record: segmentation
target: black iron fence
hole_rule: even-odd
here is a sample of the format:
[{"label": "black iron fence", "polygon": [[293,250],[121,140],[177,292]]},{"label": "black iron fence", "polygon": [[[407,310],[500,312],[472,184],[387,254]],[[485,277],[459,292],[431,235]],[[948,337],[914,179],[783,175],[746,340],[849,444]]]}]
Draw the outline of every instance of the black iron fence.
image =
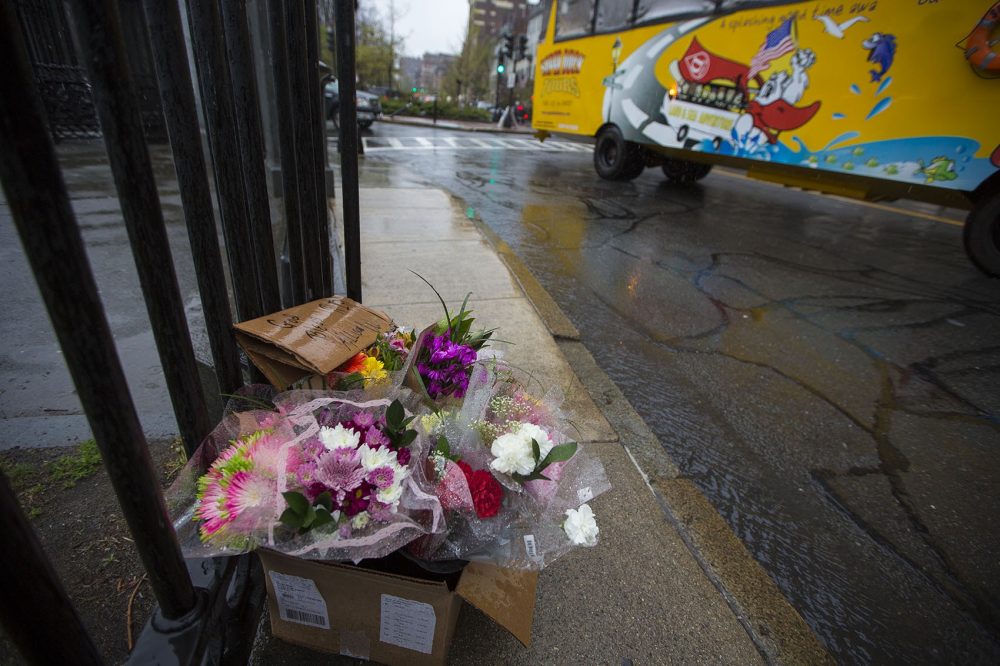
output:
[{"label": "black iron fence", "polygon": [[[270,64],[254,57],[245,0],[187,0],[188,32],[197,71],[205,133],[213,167],[204,158],[194,84],[190,71],[181,9],[174,0],[70,0],[68,16],[59,0],[0,2],[0,178],[20,236],[112,484],[159,606],[132,654],[135,663],[244,663],[262,605],[263,587],[256,559],[247,556],[185,562],[169,520],[136,411],[127,387],[58,162],[53,139],[99,133],[103,137],[168,388],[186,450],[191,453],[213,426],[197,370],[147,147],[159,121],[169,136],[214,363],[217,389],[226,394],[257,378],[241,367],[232,332],[233,312],[242,320],[331,294],[335,264],[330,248],[325,150],[315,0],[265,0],[269,34]],[[99,663],[101,659],[18,504],[6,478],[0,472],[0,525],[5,541],[0,566],[7,573],[0,616],[9,637],[32,663]],[[273,85],[290,285],[279,289],[257,83],[261,67],[269,67]],[[340,104],[347,295],[361,300],[356,105]],[[342,98],[354,98],[354,1],[337,0],[338,58]],[[93,100],[70,112],[64,100]],[[226,243],[219,247],[214,209]]]}]

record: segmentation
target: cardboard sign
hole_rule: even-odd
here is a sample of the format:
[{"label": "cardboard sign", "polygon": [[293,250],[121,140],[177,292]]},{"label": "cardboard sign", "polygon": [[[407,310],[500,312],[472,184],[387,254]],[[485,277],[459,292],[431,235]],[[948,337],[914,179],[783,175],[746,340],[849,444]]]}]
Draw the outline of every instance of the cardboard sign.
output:
[{"label": "cardboard sign", "polygon": [[282,390],[303,377],[312,374],[325,375],[374,343],[380,334],[392,329],[393,323],[389,316],[342,296],[335,296],[314,301],[235,325],[237,341],[251,360],[275,387]]}]

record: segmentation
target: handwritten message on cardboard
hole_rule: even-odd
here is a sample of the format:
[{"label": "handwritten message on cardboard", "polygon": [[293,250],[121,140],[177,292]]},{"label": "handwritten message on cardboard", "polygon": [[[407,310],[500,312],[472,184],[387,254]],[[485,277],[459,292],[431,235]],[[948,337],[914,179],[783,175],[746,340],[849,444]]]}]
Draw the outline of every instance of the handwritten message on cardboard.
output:
[{"label": "handwritten message on cardboard", "polygon": [[335,296],[318,300],[235,325],[237,341],[251,360],[276,388],[284,389],[299,379],[310,374],[325,375],[373,343],[381,333],[391,330],[393,324],[390,316],[342,296]]}]

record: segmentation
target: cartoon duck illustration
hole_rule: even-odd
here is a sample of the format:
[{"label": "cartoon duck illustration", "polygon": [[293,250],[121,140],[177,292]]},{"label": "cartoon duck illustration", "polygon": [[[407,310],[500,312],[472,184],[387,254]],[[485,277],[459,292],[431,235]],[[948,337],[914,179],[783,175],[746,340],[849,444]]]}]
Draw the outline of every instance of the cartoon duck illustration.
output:
[{"label": "cartoon duck illustration", "polygon": [[[802,126],[816,114],[821,104],[819,100],[805,107],[795,106],[801,101],[809,84],[807,71],[816,61],[815,53],[810,49],[799,49],[791,57],[791,73],[781,70],[774,72],[760,88],[756,96],[747,106],[746,110],[754,128],[765,136],[770,143],[775,143],[780,132],[796,129]],[[746,122],[742,118],[737,123],[737,132],[746,131]]]},{"label": "cartoon duck illustration", "polygon": [[880,82],[891,66],[896,52],[896,39],[894,35],[875,32],[872,36],[863,42],[862,46],[869,51],[867,61],[879,66],[881,70],[870,70],[871,82]]},{"label": "cartoon duck illustration", "polygon": [[923,175],[926,179],[926,183],[932,183],[936,181],[949,181],[957,179],[957,174],[954,169],[955,165],[955,161],[943,156],[937,156],[931,160],[930,164],[925,166],[922,160],[918,161],[919,168],[916,173]]}]

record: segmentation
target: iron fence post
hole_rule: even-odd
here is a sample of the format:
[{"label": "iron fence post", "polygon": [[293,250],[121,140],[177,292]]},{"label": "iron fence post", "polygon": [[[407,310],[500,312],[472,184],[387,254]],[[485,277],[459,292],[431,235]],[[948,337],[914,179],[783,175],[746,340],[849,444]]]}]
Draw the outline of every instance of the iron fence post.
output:
[{"label": "iron fence post", "polygon": [[[319,86],[318,78],[310,74],[316,71],[316,64],[309,62],[306,28],[305,5],[304,0],[285,0],[286,21],[293,117],[295,140],[296,164],[299,172],[301,225],[306,293],[306,300],[318,299],[323,292],[319,232],[320,221],[316,204],[322,184],[322,172],[316,173],[313,167],[314,135],[312,105],[313,96],[309,86]],[[321,223],[326,222],[325,214]]]},{"label": "iron fence post", "polygon": [[189,30],[199,83],[209,145],[214,169],[217,194],[238,319],[243,321],[264,315],[257,294],[257,282],[248,212],[240,161],[241,155],[223,33],[221,11],[216,0],[187,0]]},{"label": "iron fence post", "polygon": [[[178,619],[195,607],[197,598],[167,513],[146,443],[114,344],[59,167],[52,140],[45,125],[45,115],[10,4],[0,2],[0,62],[5,63],[0,69],[0,179],[25,251],[112,484],[155,595],[165,617]],[[13,575],[24,576],[23,571],[8,569]]]},{"label": "iron fence post", "polygon": [[225,273],[217,236],[207,170],[201,142],[193,85],[188,64],[179,8],[173,0],[143,0],[159,86],[188,233],[205,321],[220,391],[225,394],[233,394],[243,383],[232,326],[232,315],[225,285]]},{"label": "iron fence post", "polygon": [[242,170],[248,209],[252,248],[255,259],[258,294],[263,314],[275,312],[281,309],[266,179],[261,121],[248,23],[246,0],[221,0],[223,27],[229,62],[234,108],[239,110],[236,116]]},{"label": "iron fence post", "polygon": [[[34,664],[102,664],[102,659],[21,508],[6,476],[0,470],[0,532],[4,535],[5,545],[0,551],[0,565],[3,571],[13,573],[4,577],[4,594],[0,603],[0,618],[7,634],[27,661]],[[52,627],[58,627],[58,633],[53,636]]]},{"label": "iron fence post", "polygon": [[283,0],[268,0],[268,12],[272,51],[272,62],[275,84],[283,200],[288,248],[292,302],[287,305],[297,305],[306,302],[306,291],[303,258],[303,241],[301,224],[299,171],[297,161],[291,89],[289,83],[289,56],[286,38],[286,25]]},{"label": "iron fence post", "polygon": [[172,259],[166,230],[131,76],[126,61],[125,47],[115,0],[74,0],[72,7],[94,91],[94,96],[122,212],[132,249],[163,371],[186,450],[191,454],[212,427],[198,373]]},{"label": "iron fence post", "polygon": [[358,149],[359,144],[356,106],[355,59],[356,46],[354,0],[336,0],[336,32],[337,60],[340,85],[340,107],[341,141],[340,148],[343,198],[344,235],[347,295],[358,302],[362,301],[361,284]]},{"label": "iron fence post", "polygon": [[322,110],[322,98],[318,37],[319,33],[316,0],[304,0],[307,52],[309,66],[308,77],[310,81],[310,124],[313,139],[312,168],[318,180],[314,204],[317,210],[316,240],[319,256],[317,288],[320,290],[316,297],[332,296],[332,256],[330,248],[330,242],[325,171],[326,164],[325,120]]}]

